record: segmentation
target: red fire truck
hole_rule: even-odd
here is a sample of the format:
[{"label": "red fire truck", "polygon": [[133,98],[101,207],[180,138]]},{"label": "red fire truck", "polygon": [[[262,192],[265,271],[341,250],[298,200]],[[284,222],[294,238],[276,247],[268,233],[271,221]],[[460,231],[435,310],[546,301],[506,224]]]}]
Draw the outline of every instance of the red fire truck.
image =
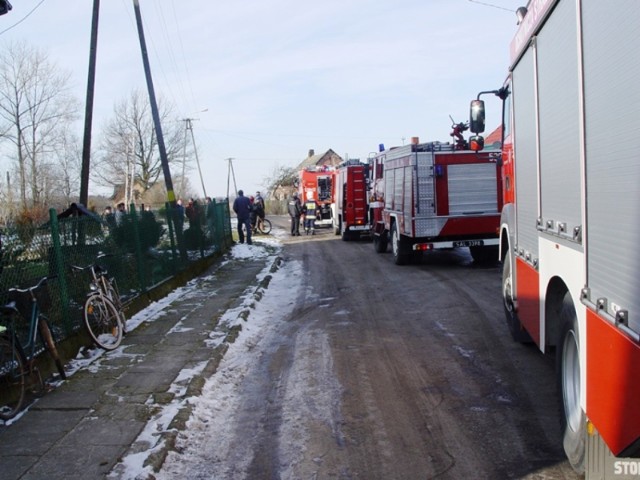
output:
[{"label": "red fire truck", "polygon": [[371,190],[370,217],[375,250],[379,253],[385,252],[390,241],[395,263],[404,264],[424,251],[468,246],[475,261],[484,262],[498,259],[498,231],[501,205],[501,187],[500,170],[497,162],[499,151],[478,153],[460,149],[459,145],[437,142],[421,143],[414,137],[411,144],[386,150],[381,146],[381,152],[370,160]]},{"label": "red fire truck", "polygon": [[[481,93],[471,104],[471,130],[477,134],[484,132],[484,104],[480,95],[494,93],[503,100],[503,169],[504,203],[501,219],[500,254],[503,261],[502,290],[507,321],[515,340],[535,342],[542,352],[555,351],[563,432],[563,447],[573,468],[588,478],[640,478],[640,268],[636,244],[640,236],[640,160],[634,139],[640,138],[640,124],[637,119],[640,108],[640,56],[636,50],[640,42],[640,4],[635,0],[608,2],[592,0],[531,0],[527,8],[518,9],[522,21],[511,46],[511,67],[502,89]],[[483,141],[479,135],[470,139],[473,148],[481,149]]]},{"label": "red fire truck", "polygon": [[309,192],[319,206],[319,211],[315,223],[316,226],[329,226],[333,225],[331,206],[334,200],[334,167],[328,166],[320,166],[316,167],[309,167],[300,171],[299,176],[299,192],[302,202],[308,199]]},{"label": "red fire truck", "polygon": [[368,207],[368,165],[363,163],[358,159],[351,159],[340,164],[335,170],[335,201],[333,205],[333,224],[335,235],[341,235],[343,240],[357,239],[361,234],[369,234]]}]

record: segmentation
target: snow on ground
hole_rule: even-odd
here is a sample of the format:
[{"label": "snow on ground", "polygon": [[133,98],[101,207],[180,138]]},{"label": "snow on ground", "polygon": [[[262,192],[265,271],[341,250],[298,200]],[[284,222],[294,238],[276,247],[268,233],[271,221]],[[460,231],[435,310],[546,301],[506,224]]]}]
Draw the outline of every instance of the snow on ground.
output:
[{"label": "snow on ground", "polygon": [[[276,257],[272,252],[281,250],[281,244],[278,240],[285,233],[275,229],[272,236],[254,238],[253,245],[241,244],[234,245],[229,256],[223,263],[245,258],[263,256],[267,259],[265,267],[258,276],[258,281],[268,275],[273,276],[260,301],[256,302],[254,297],[255,285],[250,286],[242,295],[240,305],[236,308],[228,310],[220,319],[219,326],[228,327],[241,324],[242,330],[235,342],[230,345],[215,375],[208,381],[199,397],[183,398],[189,381],[205,368],[206,362],[194,369],[186,369],[179,374],[169,391],[176,394],[174,401],[167,405],[153,405],[160,411],[148,423],[136,441],[135,445],[149,445],[145,450],[123,457],[121,463],[114,468],[111,477],[121,479],[151,478],[152,468],[143,464],[150,456],[164,447],[164,437],[158,433],[166,432],[169,424],[178,412],[187,404],[193,406],[193,413],[186,432],[181,432],[180,443],[186,445],[208,443],[213,433],[220,448],[225,449],[224,427],[228,419],[227,413],[233,411],[236,400],[234,393],[242,381],[243,373],[260,360],[251,354],[253,346],[277,326],[293,309],[298,292],[292,291],[292,285],[301,285],[302,267],[298,262],[289,262],[273,273],[269,271],[273,262],[267,257]],[[159,316],[177,298],[183,298],[194,290],[195,280],[138,314],[128,322],[127,327],[133,329],[143,322]],[[160,474],[155,478],[176,478],[172,472],[185,472],[187,466],[198,453],[186,448],[183,455],[170,454]],[[224,341],[224,334],[213,330],[206,342],[212,349]],[[240,313],[248,308],[252,309],[247,321],[240,318]]]}]

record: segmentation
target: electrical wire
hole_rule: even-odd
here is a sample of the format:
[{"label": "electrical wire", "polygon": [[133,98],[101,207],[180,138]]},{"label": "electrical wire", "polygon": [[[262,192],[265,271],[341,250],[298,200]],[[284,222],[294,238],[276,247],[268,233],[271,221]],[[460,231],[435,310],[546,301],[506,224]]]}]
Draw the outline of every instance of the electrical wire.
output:
[{"label": "electrical wire", "polygon": [[45,0],[41,0],[35,7],[20,20],[14,24],[7,28],[1,31],[0,30],[0,35],[1,35],[12,29],[20,24],[27,19],[30,15],[34,13],[36,9],[37,9],[43,4]]},{"label": "electrical wire", "polygon": [[499,6],[483,2],[476,0],[468,0],[469,2],[491,7],[504,10],[506,11],[515,12],[515,10]]}]

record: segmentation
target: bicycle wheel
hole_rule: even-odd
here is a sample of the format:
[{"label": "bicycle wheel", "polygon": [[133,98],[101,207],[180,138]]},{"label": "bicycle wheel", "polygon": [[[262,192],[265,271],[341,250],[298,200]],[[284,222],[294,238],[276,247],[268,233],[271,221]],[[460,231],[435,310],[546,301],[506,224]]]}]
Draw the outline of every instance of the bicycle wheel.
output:
[{"label": "bicycle wheel", "polygon": [[85,303],[84,312],[85,324],[90,335],[94,342],[101,348],[108,350],[113,350],[119,346],[121,342],[123,334],[123,328],[120,316],[118,311],[111,301],[99,294],[88,296]]},{"label": "bicycle wheel", "polygon": [[58,371],[61,379],[66,379],[66,374],[62,362],[58,353],[56,345],[52,334],[49,326],[45,317],[40,315],[38,322],[38,328],[44,344],[49,353],[54,361]]},{"label": "bicycle wheel", "polygon": [[271,222],[267,218],[261,220],[263,221],[260,224],[259,229],[260,233],[264,234],[268,234],[271,232],[272,226]]},{"label": "bicycle wheel", "polygon": [[16,349],[14,343],[8,338],[2,337],[0,340],[0,419],[4,420],[8,420],[14,417],[21,410],[25,396],[25,384],[24,361],[22,354]]}]

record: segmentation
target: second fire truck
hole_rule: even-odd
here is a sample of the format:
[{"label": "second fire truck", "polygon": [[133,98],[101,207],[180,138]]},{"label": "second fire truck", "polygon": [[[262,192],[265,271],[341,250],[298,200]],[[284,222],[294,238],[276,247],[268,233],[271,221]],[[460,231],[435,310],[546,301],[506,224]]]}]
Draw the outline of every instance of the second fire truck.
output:
[{"label": "second fire truck", "polygon": [[356,159],[352,159],[342,163],[336,168],[334,180],[335,188],[335,201],[333,205],[333,224],[335,235],[341,235],[343,240],[357,239],[364,234],[369,234],[368,208],[368,165],[363,163]]},{"label": "second fire truck", "polygon": [[477,153],[464,149],[461,145],[435,142],[421,143],[414,137],[411,144],[386,150],[381,146],[379,154],[369,159],[371,176],[370,210],[371,226],[375,250],[380,253],[385,252],[390,242],[395,264],[405,264],[424,251],[462,247],[468,247],[475,262],[498,261],[498,235],[500,212],[502,206],[500,169],[498,163],[499,151]]}]

